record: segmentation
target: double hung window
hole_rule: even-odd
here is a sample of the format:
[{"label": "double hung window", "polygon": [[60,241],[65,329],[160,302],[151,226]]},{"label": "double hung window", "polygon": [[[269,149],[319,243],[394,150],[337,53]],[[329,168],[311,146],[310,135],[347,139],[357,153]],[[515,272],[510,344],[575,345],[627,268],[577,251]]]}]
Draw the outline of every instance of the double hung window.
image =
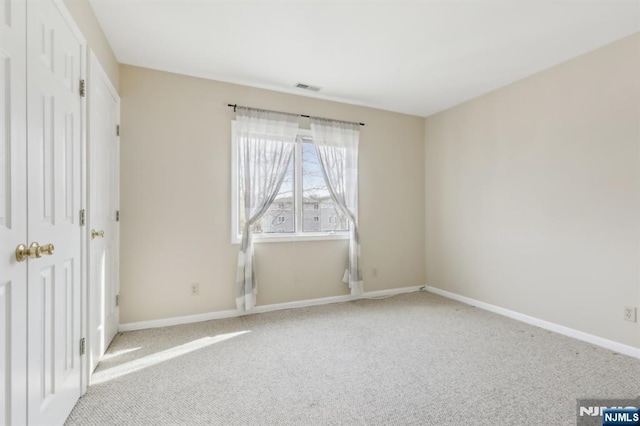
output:
[{"label": "double hung window", "polygon": [[[253,237],[255,242],[264,241],[279,241],[329,239],[349,239],[349,220],[335,205],[331,197],[322,172],[317,152],[309,130],[298,130],[294,151],[287,169],[281,188],[267,211],[253,226]],[[238,147],[235,122],[232,122],[232,242],[239,243],[245,224],[243,202],[244,198],[238,184],[239,180],[238,175],[242,159],[238,154]]]}]

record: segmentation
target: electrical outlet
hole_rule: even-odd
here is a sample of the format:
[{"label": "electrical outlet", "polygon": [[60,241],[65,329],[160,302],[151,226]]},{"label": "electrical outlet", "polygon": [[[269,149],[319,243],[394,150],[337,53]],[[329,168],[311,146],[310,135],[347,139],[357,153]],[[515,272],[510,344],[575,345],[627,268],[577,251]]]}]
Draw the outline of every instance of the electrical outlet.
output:
[{"label": "electrical outlet", "polygon": [[376,278],[378,274],[377,268],[373,268],[371,272],[371,276],[374,278]]},{"label": "electrical outlet", "polygon": [[198,283],[195,283],[191,284],[191,294],[195,296],[195,295],[199,295],[199,285]]},{"label": "electrical outlet", "polygon": [[632,322],[636,323],[637,319],[637,309],[638,308],[634,307],[625,306],[624,309],[624,320]]}]

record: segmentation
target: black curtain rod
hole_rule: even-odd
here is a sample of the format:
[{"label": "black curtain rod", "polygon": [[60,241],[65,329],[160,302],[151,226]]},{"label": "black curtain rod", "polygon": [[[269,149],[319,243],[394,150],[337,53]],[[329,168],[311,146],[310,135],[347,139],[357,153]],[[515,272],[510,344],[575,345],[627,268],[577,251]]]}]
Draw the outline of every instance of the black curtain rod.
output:
[{"label": "black curtain rod", "polygon": [[[348,123],[353,124],[357,124],[361,126],[365,126],[365,124],[360,122],[352,122],[348,121],[322,118],[331,121]],[[227,106],[233,108],[235,113],[238,107],[243,107],[236,104],[229,104]],[[310,116],[309,115],[301,114],[297,114],[285,113],[283,114],[296,115],[306,118],[310,118]],[[282,112],[278,111],[260,109],[254,108],[250,108],[253,109],[264,111],[269,112],[283,113]]]}]

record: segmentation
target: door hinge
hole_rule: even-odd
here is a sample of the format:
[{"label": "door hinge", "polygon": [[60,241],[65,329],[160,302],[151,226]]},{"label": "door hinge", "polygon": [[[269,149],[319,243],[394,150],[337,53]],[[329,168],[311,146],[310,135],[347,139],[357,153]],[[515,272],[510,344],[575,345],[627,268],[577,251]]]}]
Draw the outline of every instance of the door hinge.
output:
[{"label": "door hinge", "polygon": [[81,97],[85,97],[86,95],[86,84],[84,79],[82,79],[80,80],[79,89],[79,93]]},{"label": "door hinge", "polygon": [[80,339],[80,356],[85,355],[86,349],[86,341],[84,337]]},{"label": "door hinge", "polygon": [[120,136],[120,127],[119,123],[116,127],[116,135],[119,136]]},{"label": "door hinge", "polygon": [[119,305],[119,295],[116,295],[115,300],[115,306],[118,307]]},{"label": "door hinge", "polygon": [[119,222],[120,220],[120,212],[118,209],[115,213],[115,218],[116,222]]},{"label": "door hinge", "polygon": [[86,222],[86,213],[85,209],[81,209],[79,214],[80,216],[80,226],[85,226]]}]

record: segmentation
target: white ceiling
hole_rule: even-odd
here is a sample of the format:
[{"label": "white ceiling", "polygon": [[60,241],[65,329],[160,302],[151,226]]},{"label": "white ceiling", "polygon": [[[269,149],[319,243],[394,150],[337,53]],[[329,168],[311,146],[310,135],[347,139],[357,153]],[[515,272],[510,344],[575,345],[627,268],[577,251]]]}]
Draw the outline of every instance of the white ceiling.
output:
[{"label": "white ceiling", "polygon": [[[91,0],[92,5],[119,62],[144,67],[361,105],[422,116],[427,116],[507,84],[640,30],[640,0],[398,0],[394,1],[348,0],[336,1],[304,0]],[[298,81],[322,87],[318,94],[293,87]]]}]

